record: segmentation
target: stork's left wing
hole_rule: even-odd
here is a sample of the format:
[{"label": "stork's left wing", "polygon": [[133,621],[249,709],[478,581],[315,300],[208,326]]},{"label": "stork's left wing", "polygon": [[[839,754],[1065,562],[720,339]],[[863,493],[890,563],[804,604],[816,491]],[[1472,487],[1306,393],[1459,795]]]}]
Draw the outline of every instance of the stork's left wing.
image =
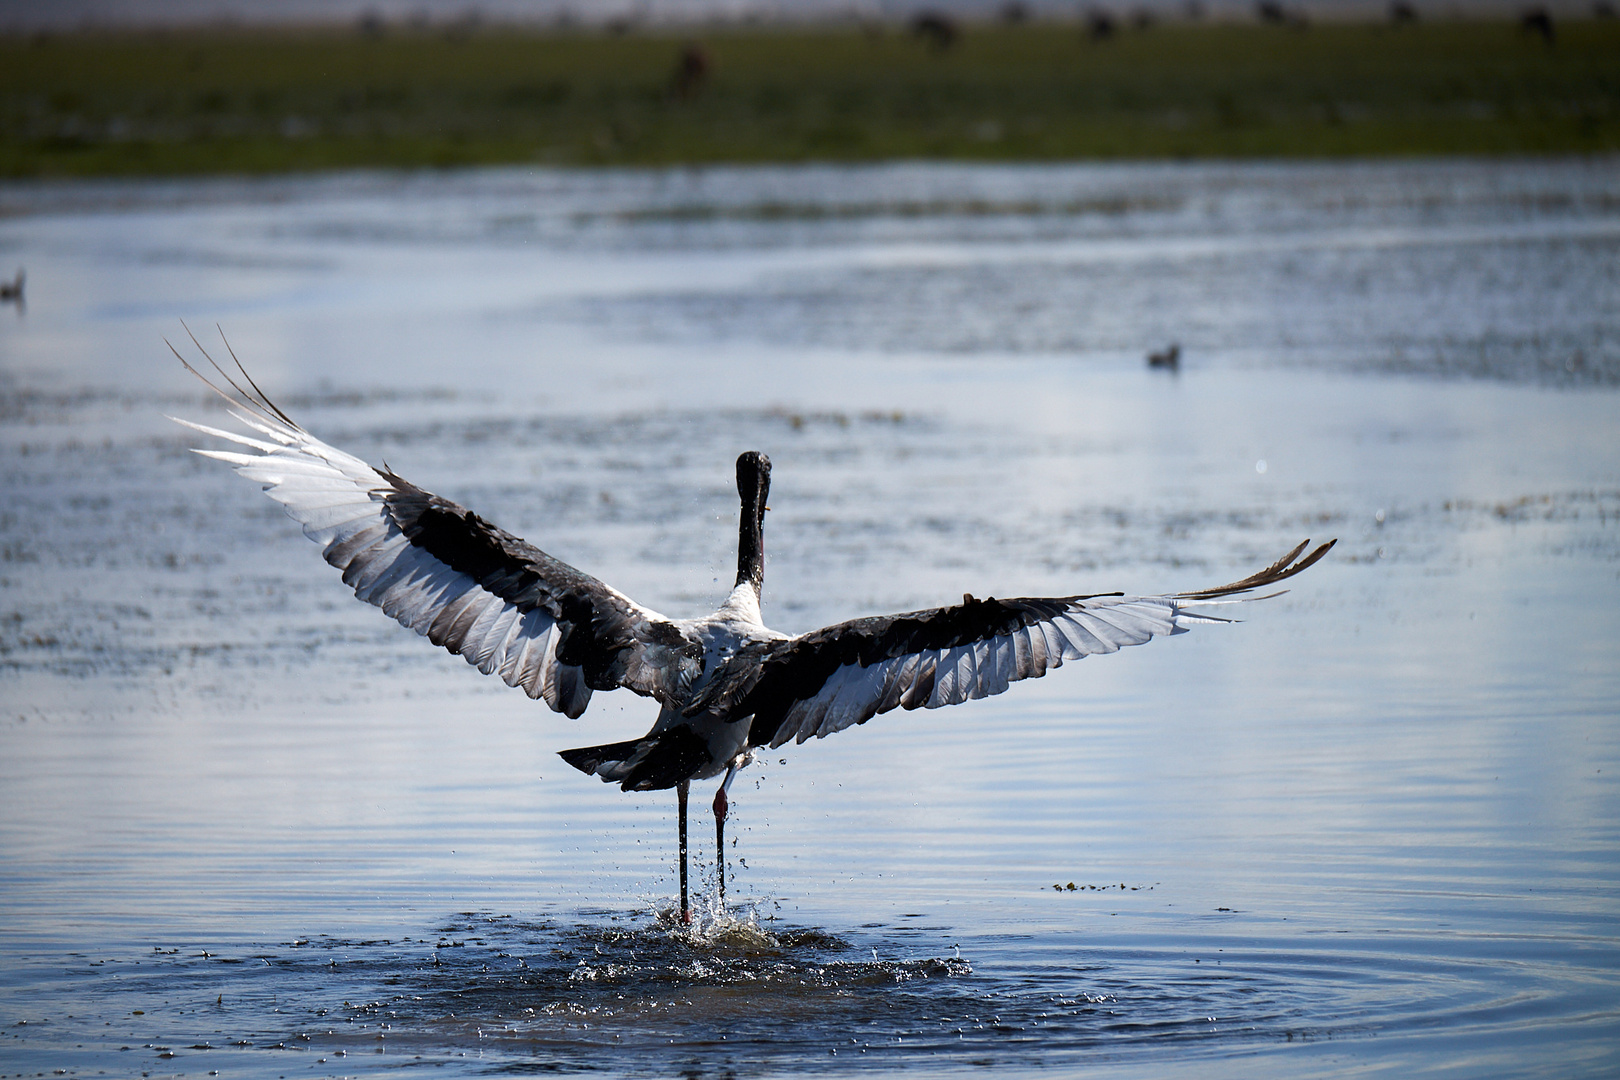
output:
[{"label": "stork's left wing", "polygon": [[1002,693],[1015,681],[1039,677],[1062,663],[1183,632],[1193,624],[1230,621],[1196,610],[1292,577],[1322,558],[1335,542],[1323,544],[1302,559],[1308,540],[1266,569],[1231,585],[1172,595],[1130,598],[1119,594],[1006,600],[964,598],[962,605],[851,621],[781,641],[755,642],[731,660],[732,678],[719,673],[687,713],[714,710],[739,718],[752,716],[750,745],[771,746],[825,736],[896,708],[935,708]]},{"label": "stork's left wing", "polygon": [[687,640],[671,621],[460,506],[320,441],[289,419],[248,380],[245,390],[220,370],[237,394],[226,393],[185,364],[231,403],[231,414],[256,435],[245,435],[179,420],[186,427],[245,446],[250,452],[199,450],[200,454],[230,463],[244,476],[255,481],[296,520],[360,598],[478,668],[573,718],[584,712],[593,691],[622,687],[665,701],[675,686],[702,671],[702,645]]}]

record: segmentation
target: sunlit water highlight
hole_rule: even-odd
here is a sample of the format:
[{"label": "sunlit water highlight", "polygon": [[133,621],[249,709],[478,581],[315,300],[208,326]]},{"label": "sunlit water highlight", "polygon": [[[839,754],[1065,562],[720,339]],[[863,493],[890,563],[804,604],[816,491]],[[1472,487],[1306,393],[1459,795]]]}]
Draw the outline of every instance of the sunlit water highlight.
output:
[{"label": "sunlit water highlight", "polygon": [[[1150,1075],[1610,1075],[1617,1061],[1620,643],[1620,189],[1612,163],[1026,168],[919,167],[582,174],[549,172],[0,188],[0,258],[28,266],[28,308],[0,310],[0,1075],[328,1076],[432,1066],[441,1075],[591,1070],[640,1075],[845,1071],[874,1063],[926,1071],[1079,1069]],[[163,348],[185,317],[212,350],[218,320],[262,384],[315,433],[463,503],[671,616],[706,611],[731,580],[736,452],[758,447],[775,460],[765,617],[784,631],[975,596],[1188,588],[1238,577],[1306,536],[1342,538],[1333,558],[1229,626],[1088,660],[983,703],[896,717],[764,759],[735,785],[727,911],[689,934],[671,925],[673,797],[624,794],[568,770],[554,750],[640,734],[652,714],[641,699],[604,694],[578,724],[557,717],[355,603],[281,510],[191,446],[162,414],[222,418]],[[699,880],[713,905],[712,825],[694,814]],[[1181,342],[1180,376],[1146,370],[1144,352]]]}]

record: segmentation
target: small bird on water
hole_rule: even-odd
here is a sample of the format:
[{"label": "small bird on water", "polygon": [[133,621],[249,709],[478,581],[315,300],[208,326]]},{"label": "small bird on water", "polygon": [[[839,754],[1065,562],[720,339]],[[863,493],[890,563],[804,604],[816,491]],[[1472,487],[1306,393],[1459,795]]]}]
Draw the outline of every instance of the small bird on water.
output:
[{"label": "small bird on water", "polygon": [[21,306],[24,299],[24,289],[26,278],[24,270],[19,268],[13,280],[9,282],[0,281],[0,302],[14,302]]},{"label": "small bird on water", "polygon": [[682,922],[691,923],[687,875],[687,806],[690,781],[725,775],[714,797],[719,902],[724,911],[724,828],[732,779],[763,749],[824,737],[896,708],[935,708],[990,696],[1070,661],[1182,632],[1193,624],[1229,622],[1199,609],[1284,581],[1321,560],[1336,540],[1307,552],[1308,540],[1263,570],[1230,585],[1153,597],[1113,593],[1010,599],[964,597],[958,605],[853,620],[791,637],[763,625],[760,606],[764,567],[762,537],[772,465],[762,452],[745,452],[735,462],[741,508],[736,585],[717,611],[694,619],[669,619],[451,502],[316,439],[271,402],[236,362],[245,387],[215,363],[230,392],[211,382],[176,353],[183,365],[229,403],[231,415],[255,434],[245,435],[177,419],[177,423],[251,451],[196,450],[232,465],[287,510],[362,601],[572,719],[584,713],[593,692],[624,688],[657,701],[662,708],[650,731],[638,739],[562,751],[565,762],[629,791],[677,789]]},{"label": "small bird on water", "polygon": [[1149,353],[1147,357],[1147,363],[1150,368],[1158,368],[1167,369],[1174,372],[1179,369],[1180,348],[1178,343],[1172,343],[1163,351]]}]

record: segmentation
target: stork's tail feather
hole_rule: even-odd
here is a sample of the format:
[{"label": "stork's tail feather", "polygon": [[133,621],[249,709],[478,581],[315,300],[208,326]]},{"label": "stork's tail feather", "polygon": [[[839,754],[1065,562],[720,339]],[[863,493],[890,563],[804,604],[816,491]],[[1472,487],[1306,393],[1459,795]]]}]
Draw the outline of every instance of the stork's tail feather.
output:
[{"label": "stork's tail feather", "polygon": [[558,754],[569,764],[583,772],[600,776],[606,782],[619,782],[624,791],[666,789],[694,776],[713,764],[708,743],[687,724],[639,739],[562,751]]},{"label": "stork's tail feather", "polygon": [[[559,755],[570,765],[588,774],[597,774],[605,766],[609,768],[623,764],[633,757],[642,744],[653,740],[639,739],[561,751]],[[603,772],[603,780],[611,780],[615,778]]]}]

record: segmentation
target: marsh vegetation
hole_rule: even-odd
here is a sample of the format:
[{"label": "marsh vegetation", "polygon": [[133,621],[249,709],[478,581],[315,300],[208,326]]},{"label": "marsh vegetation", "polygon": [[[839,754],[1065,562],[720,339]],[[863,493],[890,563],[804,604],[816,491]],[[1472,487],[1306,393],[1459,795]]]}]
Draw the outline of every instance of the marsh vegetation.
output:
[{"label": "marsh vegetation", "polygon": [[421,167],[533,162],[582,165],[931,159],[1010,160],[1464,154],[1602,153],[1620,149],[1620,21],[1561,22],[1553,42],[1508,21],[1296,26],[1179,23],[1121,27],[1100,37],[1072,24],[964,26],[946,46],[899,27],[747,28],[626,33],[485,29],[202,30],[0,38],[0,175],[15,177],[284,171],[350,167]]}]

